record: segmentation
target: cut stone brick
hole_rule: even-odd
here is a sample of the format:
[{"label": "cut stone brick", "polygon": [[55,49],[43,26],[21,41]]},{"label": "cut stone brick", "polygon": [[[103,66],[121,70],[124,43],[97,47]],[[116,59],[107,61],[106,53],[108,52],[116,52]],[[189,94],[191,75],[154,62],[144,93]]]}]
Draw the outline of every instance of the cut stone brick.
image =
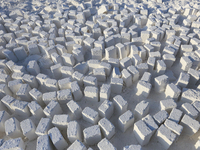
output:
[{"label": "cut stone brick", "polygon": [[157,131],[156,134],[156,136],[159,142],[163,147],[164,149],[168,149],[173,143],[176,139],[176,134],[174,133],[169,129],[163,125],[161,125]]},{"label": "cut stone brick", "polygon": [[177,107],[177,106],[176,102],[172,99],[167,99],[165,100],[161,100],[160,103],[161,110],[164,110],[168,112],[169,113],[170,113],[172,109]]},{"label": "cut stone brick", "polygon": [[100,140],[101,142],[101,137],[102,139],[99,125],[93,125],[95,126],[91,126],[87,128],[86,127],[83,131],[84,141],[85,142],[89,145],[92,145],[97,144]]},{"label": "cut stone brick", "polygon": [[141,120],[137,121],[134,125],[133,131],[136,138],[140,145],[143,146],[149,143],[150,140],[153,133],[151,129]]},{"label": "cut stone brick", "polygon": [[119,129],[123,132],[125,132],[129,127],[133,125],[134,121],[134,117],[132,112],[129,110],[127,111],[120,116],[119,115],[118,121]]},{"label": "cut stone brick", "polygon": [[168,115],[167,111],[163,110],[160,111],[153,116],[154,119],[158,125],[160,125],[167,119],[169,115]]},{"label": "cut stone brick", "polygon": [[192,135],[196,133],[197,133],[198,129],[199,131],[200,126],[199,122],[189,116],[185,114],[181,120],[180,125],[184,126],[183,127],[183,133],[184,133],[191,136]]},{"label": "cut stone brick", "polygon": [[100,127],[103,134],[107,139],[111,139],[111,137],[113,137],[115,133],[115,127],[108,119],[105,118],[101,119],[98,123],[98,124]]}]

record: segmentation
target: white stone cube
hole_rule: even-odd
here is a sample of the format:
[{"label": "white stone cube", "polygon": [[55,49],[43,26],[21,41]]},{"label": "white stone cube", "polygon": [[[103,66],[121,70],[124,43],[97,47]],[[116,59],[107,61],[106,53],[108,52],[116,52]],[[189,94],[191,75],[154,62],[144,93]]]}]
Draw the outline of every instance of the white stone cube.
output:
[{"label": "white stone cube", "polygon": [[100,129],[99,125],[93,125],[95,126],[91,126],[87,128],[86,127],[83,131],[84,141],[85,142],[89,145],[94,145],[98,143],[102,138]]},{"label": "white stone cube", "polygon": [[59,115],[54,115],[53,120],[52,118],[52,123],[53,125],[61,130],[62,130],[66,131],[68,123],[71,121],[71,117],[70,119],[69,115],[65,114],[57,114]]},{"label": "white stone cube", "polygon": [[149,102],[147,102],[143,100],[144,101],[139,102],[136,106],[134,112],[135,117],[139,119],[143,118],[145,116],[149,113]]},{"label": "white stone cube", "polygon": [[24,136],[28,138],[30,141],[36,139],[37,137],[37,135],[35,133],[36,126],[35,125],[31,119],[26,119],[22,121],[21,120],[20,125],[21,129]]},{"label": "white stone cube", "polygon": [[100,127],[103,134],[107,139],[111,139],[111,137],[113,137],[115,133],[115,127],[108,119],[104,118],[102,118],[98,123],[98,124]]},{"label": "white stone cube", "polygon": [[135,136],[137,140],[141,146],[148,144],[150,140],[153,133],[151,129],[141,120],[137,121],[134,125],[133,131]]},{"label": "white stone cube", "polygon": [[99,115],[98,112],[97,112],[89,107],[85,107],[82,112],[82,114],[83,120],[84,120],[92,124],[96,124],[97,123],[99,119]]},{"label": "white stone cube", "polygon": [[49,118],[41,118],[39,122],[35,131],[35,133],[39,136],[45,135],[48,134],[48,130],[52,127],[51,119]]},{"label": "white stone cube", "polygon": [[71,81],[71,90],[75,101],[77,101],[81,100],[81,99],[83,96],[83,94],[79,86],[77,81],[73,81],[72,83]]},{"label": "white stone cube", "polygon": [[82,132],[80,126],[77,121],[71,121],[68,123],[67,130],[67,136],[70,142],[72,143],[77,140],[83,141],[81,140],[82,138]]},{"label": "white stone cube", "polygon": [[167,99],[165,100],[161,100],[160,102],[160,106],[161,110],[165,110],[169,113],[170,113],[172,109],[177,107],[177,106],[176,102],[172,99]]},{"label": "white stone cube", "polygon": [[112,150],[118,150],[105,138],[101,140],[97,145],[99,149],[100,150],[105,150],[103,149]]},{"label": "white stone cube", "polygon": [[120,95],[118,95],[113,98],[113,103],[117,113],[122,114],[127,111],[128,104],[126,100],[124,100],[124,98]]},{"label": "white stone cube", "polygon": [[103,68],[96,68],[94,69],[93,70],[93,74],[97,79],[97,80],[101,82],[105,82],[106,80],[106,76],[105,69]]},{"label": "white stone cube", "polygon": [[46,107],[45,107],[43,111],[46,116],[52,119],[54,115],[58,114],[62,114],[63,110],[62,112],[62,109],[57,101],[53,100],[50,102],[49,103]]},{"label": "white stone cube", "polygon": [[23,136],[22,132],[21,130],[19,121],[14,117],[11,118],[5,121],[5,131],[6,135],[12,138],[24,137]]},{"label": "white stone cube", "polygon": [[111,78],[111,92],[118,94],[120,94],[122,91],[123,83],[123,79],[119,78]]},{"label": "white stone cube", "polygon": [[133,125],[134,121],[134,117],[132,112],[129,110],[127,111],[120,116],[119,115],[118,121],[119,129],[123,132],[125,132],[129,127]]},{"label": "white stone cube", "polygon": [[163,110],[160,111],[153,116],[154,119],[158,125],[160,125],[167,119],[169,115],[168,115],[167,111]]},{"label": "white stone cube", "polygon": [[80,119],[82,116],[82,108],[74,101],[72,100],[70,101],[66,104],[73,115],[76,119]]},{"label": "white stone cube", "polygon": [[55,127],[51,128],[48,132],[48,134],[54,146],[58,149],[63,149],[67,147],[68,145],[67,141],[66,141],[62,135],[57,127]]},{"label": "white stone cube", "polygon": [[176,138],[176,134],[174,133],[169,129],[163,125],[161,125],[157,131],[156,134],[156,138],[157,136],[158,142],[164,147],[162,148],[167,149],[172,145]]}]

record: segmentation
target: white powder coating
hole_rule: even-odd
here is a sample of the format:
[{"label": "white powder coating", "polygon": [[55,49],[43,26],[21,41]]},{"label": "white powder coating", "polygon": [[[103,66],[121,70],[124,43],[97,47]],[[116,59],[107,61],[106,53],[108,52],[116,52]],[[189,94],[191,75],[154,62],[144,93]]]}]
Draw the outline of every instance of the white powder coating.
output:
[{"label": "white powder coating", "polygon": [[192,62],[190,58],[186,56],[183,57],[182,56],[180,60],[181,68],[183,71],[188,71],[190,67],[192,67],[193,62]]},{"label": "white powder coating", "polygon": [[99,67],[100,63],[100,61],[99,60],[91,59],[92,60],[88,60],[87,63],[88,66],[90,71],[92,71],[94,69]]},{"label": "white powder coating", "polygon": [[36,77],[37,80],[40,85],[44,85],[46,80],[48,77],[47,75],[39,73]]}]

